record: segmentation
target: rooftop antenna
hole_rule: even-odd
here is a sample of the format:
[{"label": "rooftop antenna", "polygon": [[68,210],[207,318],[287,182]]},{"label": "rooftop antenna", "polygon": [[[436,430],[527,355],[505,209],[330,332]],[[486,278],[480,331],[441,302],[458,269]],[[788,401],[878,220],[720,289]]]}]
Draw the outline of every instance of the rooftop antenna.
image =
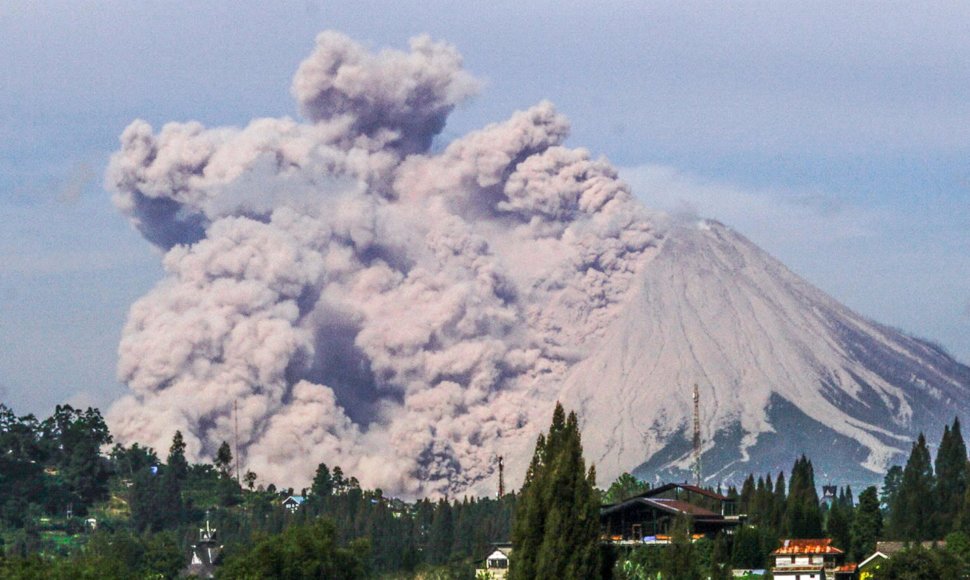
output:
[{"label": "rooftop antenna", "polygon": [[498,484],[498,497],[501,498],[505,495],[504,478],[504,464],[502,456],[498,456],[499,483]]},{"label": "rooftop antenna", "polygon": [[235,459],[235,466],[237,485],[240,481],[239,458],[238,433],[238,400],[234,400],[234,437]]},{"label": "rooftop antenna", "polygon": [[696,382],[693,386],[693,464],[692,469],[696,485],[700,488],[701,482],[701,438],[700,413],[699,409],[700,399],[698,384]]}]

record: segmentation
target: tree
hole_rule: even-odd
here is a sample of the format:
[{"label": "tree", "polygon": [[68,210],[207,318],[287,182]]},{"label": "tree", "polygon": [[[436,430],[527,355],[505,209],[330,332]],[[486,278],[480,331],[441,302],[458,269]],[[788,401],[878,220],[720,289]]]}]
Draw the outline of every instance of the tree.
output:
[{"label": "tree", "polygon": [[735,568],[761,568],[764,564],[765,560],[762,543],[762,538],[758,529],[748,525],[742,525],[737,528],[733,542],[733,550],[731,560]]},{"label": "tree", "polygon": [[539,437],[519,498],[512,529],[512,540],[515,550],[510,569],[510,578],[520,580],[536,578],[595,579],[601,576],[601,557],[599,543],[599,521],[595,490],[595,469],[586,471],[576,413],[570,413],[567,419],[561,405],[557,403],[548,433]]},{"label": "tree", "polygon": [[260,538],[251,549],[227,555],[225,562],[219,572],[219,578],[247,579],[278,578],[294,579],[305,578],[325,578],[339,580],[354,580],[368,577],[367,562],[369,543],[365,540],[355,540],[347,547],[338,547],[336,526],[331,520],[319,519],[305,525],[294,525],[286,528],[280,535]]},{"label": "tree", "polygon": [[951,553],[944,550],[928,550],[918,544],[895,554],[879,568],[879,580],[901,580],[944,579],[959,578],[961,573],[959,560]]},{"label": "tree", "polygon": [[73,506],[75,513],[84,514],[88,506],[95,501],[107,497],[107,484],[110,473],[108,462],[101,456],[100,448],[113,440],[99,411],[90,407],[83,412],[68,405],[57,405],[53,415],[40,424],[40,442],[51,466],[57,470],[62,485],[63,501],[59,508],[66,507],[65,503]]},{"label": "tree", "polygon": [[934,534],[932,518],[934,509],[930,500],[935,486],[929,450],[924,436],[921,432],[913,445],[908,461],[903,471],[902,480],[890,513],[890,533],[894,538],[917,541],[930,540]]},{"label": "tree", "polygon": [[839,501],[834,501],[829,509],[826,524],[826,533],[833,541],[834,546],[848,553],[851,548],[851,538],[850,534],[851,516],[851,507],[847,507]]},{"label": "tree", "polygon": [[232,473],[233,455],[230,447],[227,442],[223,441],[217,451],[214,463],[224,478],[230,478]]},{"label": "tree", "polygon": [[605,493],[603,497],[603,502],[609,504],[618,503],[636,495],[650,490],[650,484],[640,480],[629,473],[624,472],[610,486]]},{"label": "tree", "polygon": [[325,463],[320,463],[317,468],[315,474],[311,487],[311,495],[319,498],[331,496],[334,491],[334,479],[329,469]]},{"label": "tree", "polygon": [[185,456],[186,445],[181,431],[177,430],[174,435],[167,459],[167,466],[173,477],[180,481],[184,481],[188,474],[189,466]]},{"label": "tree", "polygon": [[701,580],[702,576],[698,561],[691,542],[689,521],[682,515],[675,520],[671,532],[671,543],[664,552],[662,560],[661,572],[663,579],[682,580]]},{"label": "tree", "polygon": [[882,533],[883,519],[875,486],[870,486],[859,495],[859,503],[856,509],[851,528],[851,553],[856,562],[860,562],[875,551],[876,542]]},{"label": "tree", "polygon": [[710,575],[710,580],[729,580],[732,576],[730,564],[730,556],[727,538],[723,532],[719,532],[715,538],[711,556]]},{"label": "tree", "polygon": [[902,480],[903,470],[901,466],[893,465],[887,472],[880,493],[880,506],[884,513],[884,515],[889,514],[896,500]]},{"label": "tree", "polygon": [[254,491],[255,484],[258,477],[256,473],[248,469],[243,478],[244,481],[247,487],[250,491]]},{"label": "tree", "polygon": [[785,527],[788,536],[792,538],[817,538],[821,536],[821,515],[819,507],[819,500],[815,486],[813,465],[803,454],[795,463],[792,472],[788,498],[786,506]]},{"label": "tree", "polygon": [[935,528],[941,534],[945,534],[953,530],[955,521],[963,506],[964,497],[967,491],[967,449],[961,433],[959,419],[955,418],[952,427],[945,426],[944,431],[934,464],[936,478],[935,503],[936,501]]}]

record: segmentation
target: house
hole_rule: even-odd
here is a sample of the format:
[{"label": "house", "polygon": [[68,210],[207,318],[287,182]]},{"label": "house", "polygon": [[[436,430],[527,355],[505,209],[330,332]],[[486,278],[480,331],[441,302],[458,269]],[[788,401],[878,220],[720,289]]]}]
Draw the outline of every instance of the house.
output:
[{"label": "house", "polygon": [[305,503],[306,499],[304,496],[293,495],[288,497],[282,501],[282,505],[291,513],[295,512]]},{"label": "house", "polygon": [[493,545],[493,551],[487,556],[483,562],[484,566],[476,570],[475,578],[487,578],[490,580],[503,580],[507,577],[509,566],[509,562],[512,551],[511,544],[505,543]]},{"label": "house", "polygon": [[691,532],[697,537],[707,536],[712,537],[721,530],[732,533],[734,527],[741,523],[743,516],[736,515],[736,503],[732,499],[712,491],[688,484],[667,484],[652,489],[616,504],[602,506],[600,510],[601,534],[608,541],[620,543],[667,543],[674,520],[682,516],[689,520]]},{"label": "house", "polygon": [[782,545],[771,553],[774,564],[772,568],[772,577],[776,580],[849,580],[855,578],[856,565],[852,564],[843,565],[842,561],[844,557],[843,551],[831,545],[832,539],[787,539],[782,541]]},{"label": "house", "polygon": [[207,518],[205,528],[199,528],[199,539],[197,543],[191,546],[191,561],[179,576],[183,577],[214,578],[216,561],[223,547],[216,542],[216,528],[211,528]]},{"label": "house", "polygon": [[[915,544],[906,542],[896,541],[881,541],[876,544],[876,551],[860,563],[858,567],[859,571],[859,580],[874,580],[878,577],[877,573],[883,563],[897,553]],[[925,541],[918,544],[925,549],[931,549],[935,547],[945,547],[945,541]]]}]

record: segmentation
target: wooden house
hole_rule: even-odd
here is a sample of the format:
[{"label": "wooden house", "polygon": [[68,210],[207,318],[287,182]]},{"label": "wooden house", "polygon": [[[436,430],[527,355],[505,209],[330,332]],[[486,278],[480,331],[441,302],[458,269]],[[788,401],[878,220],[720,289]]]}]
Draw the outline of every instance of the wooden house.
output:
[{"label": "wooden house", "polygon": [[667,543],[675,519],[685,517],[689,522],[692,535],[712,537],[720,531],[731,533],[744,517],[736,514],[736,503],[726,496],[689,484],[666,484],[637,495],[617,504],[602,506],[600,511],[601,533],[605,540],[623,543]]}]

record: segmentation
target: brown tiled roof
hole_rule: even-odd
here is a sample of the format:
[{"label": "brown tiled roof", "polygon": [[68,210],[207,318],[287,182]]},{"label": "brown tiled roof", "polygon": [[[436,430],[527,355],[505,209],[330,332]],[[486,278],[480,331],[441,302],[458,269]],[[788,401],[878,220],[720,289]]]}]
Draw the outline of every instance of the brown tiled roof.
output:
[{"label": "brown tiled roof", "polygon": [[638,497],[652,497],[666,492],[676,488],[682,489],[688,492],[708,497],[722,501],[730,500],[722,495],[700,487],[688,484],[684,484],[670,483],[653,488],[639,495]]},{"label": "brown tiled roof", "polygon": [[642,498],[647,502],[659,505],[675,511],[688,514],[693,516],[706,517],[721,517],[720,514],[711,511],[684,501],[661,498]]},{"label": "brown tiled roof", "polygon": [[843,551],[830,545],[832,541],[831,539],[787,539],[782,541],[782,546],[771,553],[771,555],[801,555],[805,554],[816,555],[838,555],[843,554]]},{"label": "brown tiled roof", "polygon": [[849,563],[851,564],[846,564],[838,567],[834,569],[834,572],[841,573],[852,573],[856,572],[857,568],[857,564],[853,563]]}]

